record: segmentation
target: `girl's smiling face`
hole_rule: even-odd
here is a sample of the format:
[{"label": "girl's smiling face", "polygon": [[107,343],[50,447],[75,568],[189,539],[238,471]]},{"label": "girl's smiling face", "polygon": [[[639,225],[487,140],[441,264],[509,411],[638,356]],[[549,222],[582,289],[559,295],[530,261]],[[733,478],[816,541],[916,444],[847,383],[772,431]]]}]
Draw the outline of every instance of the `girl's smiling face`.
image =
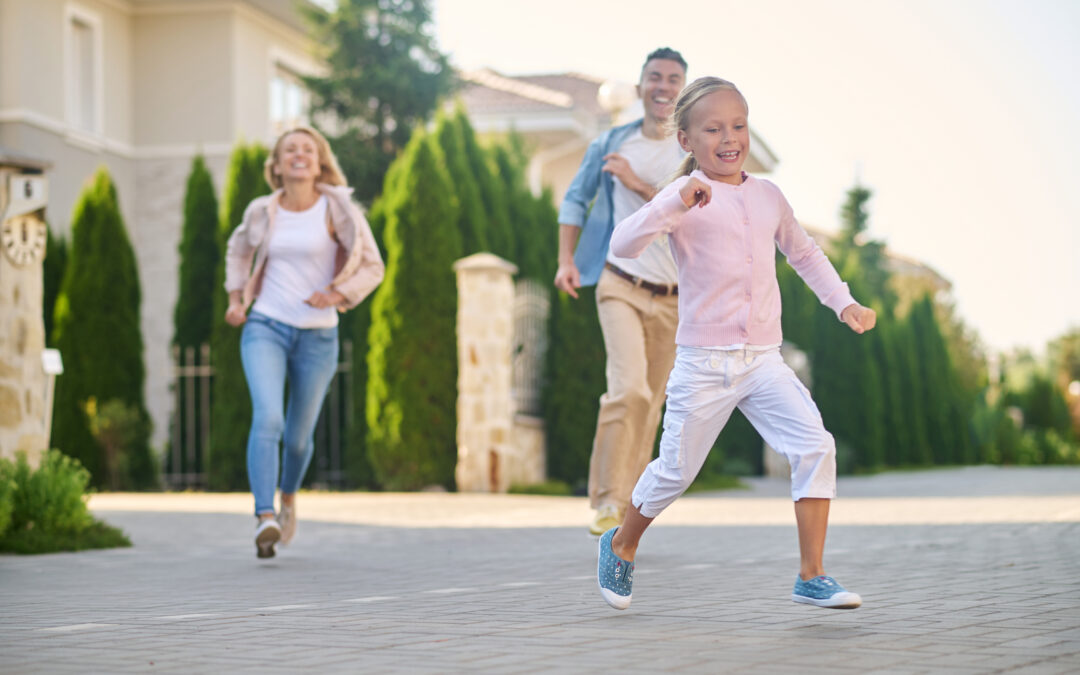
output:
[{"label": "girl's smiling face", "polygon": [[742,183],[742,167],[749,153],[750,139],[746,106],[742,97],[736,90],[720,89],[700,98],[688,112],[688,124],[677,132],[678,141],[683,149],[693,154],[700,169],[712,180],[737,185]]}]

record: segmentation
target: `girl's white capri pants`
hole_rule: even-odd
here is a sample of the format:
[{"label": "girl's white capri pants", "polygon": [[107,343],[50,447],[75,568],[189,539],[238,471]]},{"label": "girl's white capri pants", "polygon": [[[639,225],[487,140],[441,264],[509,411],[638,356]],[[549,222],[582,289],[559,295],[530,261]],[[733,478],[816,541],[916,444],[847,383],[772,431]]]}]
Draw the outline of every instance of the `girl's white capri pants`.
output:
[{"label": "girl's white capri pants", "polygon": [[667,403],[659,456],[648,465],[633,491],[632,502],[646,518],[654,518],[684,492],[697,475],[717,437],[737,406],[768,444],[787,457],[791,467],[792,498],[835,498],[835,445],[833,437],[824,428],[820,414],[807,389],[782,359],[778,347],[764,351],[744,350],[715,350],[695,347],[679,346],[667,387]]}]

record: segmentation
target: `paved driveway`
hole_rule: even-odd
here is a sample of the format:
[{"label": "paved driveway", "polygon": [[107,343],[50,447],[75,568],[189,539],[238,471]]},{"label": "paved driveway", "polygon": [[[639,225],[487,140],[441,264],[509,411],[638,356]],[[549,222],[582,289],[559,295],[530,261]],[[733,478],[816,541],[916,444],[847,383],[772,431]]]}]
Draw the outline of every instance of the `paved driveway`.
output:
[{"label": "paved driveway", "polygon": [[136,545],[130,549],[30,557],[0,556],[0,672],[297,672],[601,672],[896,673],[1080,673],[1080,468],[1007,469],[979,467],[841,479],[825,561],[830,572],[865,598],[862,609],[836,612],[791,603],[788,597],[798,564],[791,504],[782,481],[754,480],[751,489],[681,498],[649,531],[639,552],[633,607],[621,613],[600,601],[594,580],[596,540],[585,533],[588,507],[583,499],[448,494],[301,494],[298,540],[271,561],[255,560],[249,495],[101,495],[91,502],[97,515],[126,530]]}]

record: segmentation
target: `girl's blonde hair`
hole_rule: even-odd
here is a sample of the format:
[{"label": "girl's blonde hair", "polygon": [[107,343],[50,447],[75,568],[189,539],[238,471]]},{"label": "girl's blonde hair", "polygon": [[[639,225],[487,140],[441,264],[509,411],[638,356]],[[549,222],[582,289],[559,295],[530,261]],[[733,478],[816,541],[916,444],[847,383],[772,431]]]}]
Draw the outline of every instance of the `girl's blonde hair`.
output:
[{"label": "girl's blonde hair", "polygon": [[341,186],[346,185],[346,181],[336,158],[324,136],[314,129],[306,126],[298,126],[287,130],[279,136],[275,143],[272,151],[264,162],[264,176],[267,182],[275,189],[283,188],[283,181],[280,175],[273,173],[273,166],[277,163],[283,142],[290,135],[296,133],[306,134],[314,140],[318,152],[320,171],[315,182]]},{"label": "girl's blonde hair", "polygon": [[[689,122],[690,112],[694,105],[706,96],[720,90],[728,90],[733,91],[739,95],[748,113],[748,105],[744,96],[732,82],[716,77],[705,76],[697,79],[683,89],[675,103],[675,108],[669,122],[669,133],[674,134],[680,130],[687,131]],[[680,177],[688,175],[699,168],[696,158],[691,152],[684,159],[675,172],[658,187],[662,188]]]}]

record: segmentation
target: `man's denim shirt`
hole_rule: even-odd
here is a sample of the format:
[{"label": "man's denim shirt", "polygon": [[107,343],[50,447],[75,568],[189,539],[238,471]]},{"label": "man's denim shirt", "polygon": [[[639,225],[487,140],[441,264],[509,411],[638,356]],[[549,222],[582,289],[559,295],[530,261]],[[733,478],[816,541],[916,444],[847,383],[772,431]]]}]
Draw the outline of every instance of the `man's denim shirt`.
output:
[{"label": "man's denim shirt", "polygon": [[590,144],[577,173],[569,187],[559,210],[558,221],[560,225],[570,225],[582,228],[574,258],[583,286],[591,286],[597,283],[605,263],[614,227],[612,197],[614,180],[611,174],[602,171],[603,157],[617,150],[630,135],[643,124],[640,119],[631,123],[610,129],[597,138]]}]

